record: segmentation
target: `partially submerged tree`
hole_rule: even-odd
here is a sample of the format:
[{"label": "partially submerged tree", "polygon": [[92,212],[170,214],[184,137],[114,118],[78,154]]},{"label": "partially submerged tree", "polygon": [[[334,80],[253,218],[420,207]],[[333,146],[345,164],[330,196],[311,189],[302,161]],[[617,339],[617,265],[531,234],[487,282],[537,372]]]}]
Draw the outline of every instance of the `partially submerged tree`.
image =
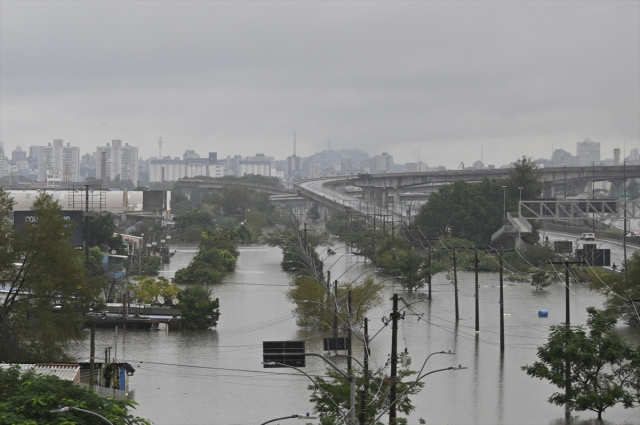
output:
[{"label": "partially submerged tree", "polygon": [[205,330],[216,326],[220,315],[219,310],[219,298],[212,299],[212,290],[202,285],[195,285],[179,292],[177,295],[179,302],[178,306],[181,311],[181,327],[185,329],[192,330],[198,329]]},{"label": "partially submerged tree", "polygon": [[[343,329],[361,321],[369,310],[381,304],[382,298],[380,294],[382,286],[374,282],[373,277],[368,277],[359,282],[343,282],[338,285],[338,295],[336,300],[333,284],[330,288],[324,283],[307,276],[300,276],[292,280],[290,289],[287,293],[287,298],[295,304],[294,313],[296,317],[296,322],[299,326],[320,329],[331,329],[337,312],[339,329]],[[348,313],[347,300],[349,290],[351,293],[351,314]]]},{"label": "partially submerged tree", "polygon": [[[537,349],[539,361],[521,368],[530,376],[549,381],[561,389],[549,397],[549,402],[558,405],[568,404],[572,410],[582,411],[589,410],[597,413],[599,421],[606,409],[620,403],[626,408],[630,408],[637,402],[640,389],[640,348],[633,348],[619,335],[613,332],[616,321],[615,317],[589,306],[587,324],[588,332],[581,326],[568,326],[564,324],[552,326],[548,342]],[[567,383],[565,372],[565,366],[568,361],[570,365],[571,390],[566,391]]]}]

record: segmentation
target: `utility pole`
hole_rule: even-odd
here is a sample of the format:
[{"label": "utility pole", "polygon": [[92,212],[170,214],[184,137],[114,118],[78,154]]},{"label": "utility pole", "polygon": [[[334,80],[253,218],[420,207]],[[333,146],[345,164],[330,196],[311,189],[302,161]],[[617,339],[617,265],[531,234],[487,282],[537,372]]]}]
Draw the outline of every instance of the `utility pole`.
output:
[{"label": "utility pole", "polygon": [[453,269],[454,273],[453,273],[454,283],[454,287],[455,309],[455,319],[457,323],[459,319],[459,308],[458,299],[457,278],[457,260],[456,251],[454,248],[453,253]]},{"label": "utility pole", "polygon": [[[334,283],[334,338],[338,338],[338,280],[335,280]],[[337,344],[336,346],[336,355],[337,353]]]},{"label": "utility pole", "polygon": [[305,253],[306,253],[308,249],[307,246],[307,224],[305,220],[304,225],[304,249]]},{"label": "utility pole", "polygon": [[92,320],[91,323],[90,358],[90,367],[89,388],[93,388],[94,384],[95,362],[95,320]]},{"label": "utility pole", "polygon": [[89,191],[90,185],[84,185],[85,193],[85,204],[83,222],[84,220],[84,231],[85,253],[85,267],[88,268],[89,266],[89,219],[88,215],[89,209]]},{"label": "utility pole", "polygon": [[478,266],[478,251],[476,250],[474,251],[475,269],[475,332],[478,333],[479,331],[479,289]]},{"label": "utility pole", "polygon": [[[569,265],[574,264],[584,265],[586,262],[568,262],[564,261],[558,262],[553,262],[549,261],[550,264],[557,264],[565,266],[565,309],[566,317],[565,322],[567,334],[570,328],[570,302],[569,279]],[[572,387],[570,371],[570,364],[569,360],[566,360],[565,365],[565,393],[568,397]],[[571,413],[570,403],[568,401],[565,405],[565,418],[569,418]]]},{"label": "utility pole", "polygon": [[348,345],[347,349],[348,353],[347,360],[347,372],[350,376],[352,373],[352,338],[351,321],[350,323],[351,317],[351,300],[352,292],[348,290],[347,318],[348,328]]},{"label": "utility pole", "polygon": [[360,425],[366,425],[366,397],[368,390],[368,375],[369,365],[368,363],[369,351],[368,324],[368,320],[365,316],[364,321],[364,332],[363,336],[364,348],[364,372],[364,377],[363,389],[360,393],[361,401],[360,416],[359,414]]},{"label": "utility pole", "polygon": [[396,386],[397,382],[397,344],[398,322],[398,294],[393,294],[392,321],[392,338],[391,361],[391,371],[390,382],[391,380],[390,396],[389,425],[396,425],[396,406],[397,390]]},{"label": "utility pole", "polygon": [[627,249],[626,245],[627,225],[627,209],[626,211],[627,204],[626,199],[627,201],[626,182],[626,161],[623,161],[623,183],[622,192],[624,195],[624,205],[623,203],[624,213],[623,217],[624,221],[623,243],[624,259],[624,263],[625,277],[627,274]]},{"label": "utility pole", "polygon": [[487,253],[494,253],[498,254],[499,258],[499,267],[500,269],[499,274],[500,290],[499,294],[500,314],[500,349],[501,353],[504,353],[505,344],[504,341],[504,295],[503,288],[504,284],[503,273],[503,261],[502,254],[506,252],[513,252],[516,250],[496,250],[492,251],[487,251]]},{"label": "utility pole", "polygon": [[503,266],[502,255],[499,254],[499,265],[500,269],[499,273],[500,285],[500,302],[499,300],[500,308],[500,349],[501,353],[504,353],[504,305],[503,282]]}]

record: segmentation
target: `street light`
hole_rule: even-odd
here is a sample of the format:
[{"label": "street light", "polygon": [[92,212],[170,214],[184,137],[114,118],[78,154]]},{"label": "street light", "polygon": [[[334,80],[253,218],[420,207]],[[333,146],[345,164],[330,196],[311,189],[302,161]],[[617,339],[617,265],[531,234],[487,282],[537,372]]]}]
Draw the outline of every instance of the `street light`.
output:
[{"label": "street light", "polygon": [[114,424],[104,417],[94,412],[87,410],[71,406],[61,407],[60,405],[59,408],[50,410],[50,413],[58,413],[65,412],[71,410],[78,411],[90,414],[95,416],[101,419],[107,423],[111,425],[113,425]]},{"label": "street light", "polygon": [[[323,355],[312,353],[304,353],[304,356],[312,356],[319,357],[332,367],[345,379],[350,383],[350,406],[349,413],[350,425],[356,425],[355,414],[355,376],[346,374],[336,365]],[[277,364],[277,365],[291,368],[300,372],[309,378],[314,384],[318,388],[327,396],[340,412],[340,407],[322,387],[308,374],[297,367],[277,362],[268,362],[271,364]],[[263,362],[263,364],[269,364],[264,362]]]},{"label": "street light", "polygon": [[506,224],[506,190],[507,186],[501,186],[503,189],[503,224]]},{"label": "street light", "polygon": [[288,419],[293,419],[297,418],[298,419],[317,419],[317,417],[315,416],[310,416],[308,412],[306,415],[301,415],[295,414],[288,416],[272,419],[268,421],[262,423],[261,425],[265,425],[276,421]]}]

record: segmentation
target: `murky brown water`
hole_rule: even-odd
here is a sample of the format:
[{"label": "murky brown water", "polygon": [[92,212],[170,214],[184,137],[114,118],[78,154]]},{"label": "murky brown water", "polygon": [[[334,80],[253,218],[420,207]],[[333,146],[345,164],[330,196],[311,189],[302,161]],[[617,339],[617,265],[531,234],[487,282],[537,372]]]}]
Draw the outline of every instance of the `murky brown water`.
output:
[{"label": "murky brown water", "polygon": [[[220,298],[221,316],[217,330],[167,333],[163,330],[119,332],[118,359],[130,362],[137,369],[131,383],[139,406],[137,413],[159,425],[180,424],[259,424],[273,418],[311,411],[307,378],[293,370],[261,368],[262,340],[306,339],[307,351],[321,353],[323,333],[298,329],[285,296],[290,275],[280,270],[280,249],[256,246],[242,248],[237,270],[223,283],[213,285],[215,296]],[[371,336],[383,327],[382,317],[390,313],[392,293],[397,293],[408,302],[417,302],[400,325],[399,350],[407,348],[413,359],[412,369],[418,370],[429,353],[442,350],[455,350],[456,356],[435,356],[429,361],[426,371],[459,364],[469,368],[461,371],[437,373],[425,378],[425,389],[413,399],[417,408],[408,421],[415,425],[421,417],[429,424],[565,424],[563,407],[550,405],[546,400],[555,389],[547,383],[529,377],[519,368],[536,360],[536,347],[546,341],[549,326],[564,321],[564,288],[556,283],[543,291],[535,291],[527,284],[505,284],[505,353],[501,357],[499,347],[499,315],[497,275],[482,275],[480,297],[481,333],[474,333],[474,295],[472,274],[460,273],[460,322],[455,324],[452,286],[441,273],[434,280],[433,302],[427,302],[423,293],[408,294],[388,280],[385,292],[385,305],[369,313]],[[586,306],[602,306],[603,297],[579,286],[571,286],[572,324],[584,323]],[[343,278],[353,278],[373,267],[358,257],[336,255],[327,260],[325,269],[330,267],[334,278],[350,268]],[[391,328],[386,326],[371,342],[372,366],[384,366],[390,352]],[[613,407],[604,413],[605,424],[640,423],[640,412]],[[178,250],[165,277],[188,263],[195,252],[195,247],[175,246]],[[106,346],[114,346],[114,330],[97,329],[96,351],[101,354]],[[310,358],[305,372],[313,375],[325,373],[325,366],[319,359]],[[589,412],[576,412],[572,423],[585,424],[597,416]],[[77,349],[78,357],[88,357],[88,341]],[[536,313],[542,309],[549,310],[549,318],[539,318]],[[362,360],[362,348],[356,344],[353,354]],[[301,423],[295,419],[280,423]],[[344,365],[344,358],[337,358],[338,363]],[[627,330],[625,334],[638,337]]]}]

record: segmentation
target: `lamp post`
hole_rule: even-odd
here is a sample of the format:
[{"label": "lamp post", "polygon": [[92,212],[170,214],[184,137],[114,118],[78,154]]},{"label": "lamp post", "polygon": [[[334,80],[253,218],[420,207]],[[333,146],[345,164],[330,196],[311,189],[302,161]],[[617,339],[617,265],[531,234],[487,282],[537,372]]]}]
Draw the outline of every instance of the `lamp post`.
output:
[{"label": "lamp post", "polygon": [[87,410],[71,406],[61,407],[60,405],[59,408],[50,410],[50,413],[58,413],[65,412],[71,410],[78,411],[90,414],[97,417],[101,419],[106,423],[113,425],[108,419],[102,416],[97,413]]},{"label": "lamp post", "polygon": [[506,224],[506,190],[507,186],[501,186],[503,189],[503,225]]},{"label": "lamp post", "polygon": [[310,416],[308,412],[306,415],[301,415],[295,414],[288,416],[272,419],[262,423],[261,425],[265,425],[274,422],[281,420],[290,419],[296,419],[294,418],[301,419],[317,419],[317,417],[315,416]]},{"label": "lamp post", "polygon": [[[519,191],[519,196],[518,215],[519,219],[521,215],[521,208],[520,204],[522,200],[522,191],[523,187],[518,187]],[[520,226],[518,226],[518,236],[517,247],[520,247],[521,241],[521,235]]]}]

